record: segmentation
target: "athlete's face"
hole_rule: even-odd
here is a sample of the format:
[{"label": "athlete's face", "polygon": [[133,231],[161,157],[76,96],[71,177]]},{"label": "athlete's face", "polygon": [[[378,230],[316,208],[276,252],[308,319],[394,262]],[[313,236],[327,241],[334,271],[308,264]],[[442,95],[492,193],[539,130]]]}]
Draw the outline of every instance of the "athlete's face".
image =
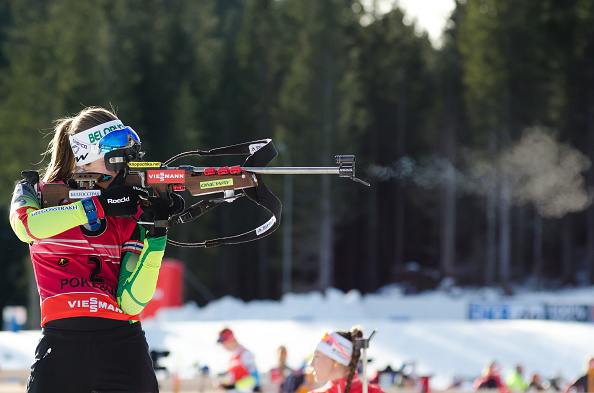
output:
[{"label": "athlete's face", "polygon": [[105,164],[104,158],[100,158],[90,163],[77,167],[76,172],[79,173],[99,173],[113,176],[111,179],[97,184],[104,188],[108,186],[112,182],[113,177],[117,175],[117,172],[107,170]]},{"label": "athlete's face", "polygon": [[232,351],[239,346],[236,340],[229,340],[221,342],[221,344],[226,350],[231,351]]},{"label": "athlete's face", "polygon": [[316,382],[320,382],[332,380],[342,377],[337,374],[345,367],[342,365],[337,363],[329,357],[316,350],[311,361],[310,365],[313,370],[313,375]]}]

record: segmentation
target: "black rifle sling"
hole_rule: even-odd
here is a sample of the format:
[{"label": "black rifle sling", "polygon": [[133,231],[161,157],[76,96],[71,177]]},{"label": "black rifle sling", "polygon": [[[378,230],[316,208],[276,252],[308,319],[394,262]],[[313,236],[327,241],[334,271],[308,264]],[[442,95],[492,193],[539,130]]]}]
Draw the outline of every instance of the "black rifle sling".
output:
[{"label": "black rifle sling", "polygon": [[[240,194],[236,194],[235,197],[246,196],[257,204],[269,211],[272,215],[266,222],[254,229],[238,235],[223,237],[198,243],[188,243],[178,242],[170,239],[166,240],[170,244],[183,247],[208,247],[226,244],[235,244],[248,242],[262,238],[274,232],[280,224],[282,205],[280,201],[266,186],[260,174],[254,174],[257,179],[257,186],[241,190]],[[212,156],[237,155],[248,155],[243,168],[249,172],[249,167],[266,167],[278,154],[270,138],[204,151],[199,150],[180,154],[168,160],[167,163],[187,155]],[[192,221],[218,205],[229,202],[223,198],[212,198],[203,200],[189,207],[183,212],[172,217],[169,221],[170,226]]]}]

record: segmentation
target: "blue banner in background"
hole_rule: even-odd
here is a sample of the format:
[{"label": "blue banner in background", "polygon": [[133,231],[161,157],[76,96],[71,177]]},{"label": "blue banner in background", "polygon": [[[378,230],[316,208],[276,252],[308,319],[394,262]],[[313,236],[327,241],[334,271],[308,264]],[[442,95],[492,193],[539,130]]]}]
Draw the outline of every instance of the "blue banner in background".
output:
[{"label": "blue banner in background", "polygon": [[469,319],[510,319],[510,312],[508,304],[483,304],[471,303],[469,307]]},{"label": "blue banner in background", "polygon": [[469,303],[468,314],[468,319],[474,320],[489,319],[524,319],[547,320],[564,321],[587,322],[593,320],[592,315],[593,310],[591,305],[577,305],[567,304],[563,305],[553,304],[529,304],[497,303],[477,303]]},{"label": "blue banner in background", "polygon": [[545,305],[545,311],[546,317],[544,318],[549,320],[564,321],[571,321],[586,322],[591,321],[592,310],[592,306],[582,305]]}]

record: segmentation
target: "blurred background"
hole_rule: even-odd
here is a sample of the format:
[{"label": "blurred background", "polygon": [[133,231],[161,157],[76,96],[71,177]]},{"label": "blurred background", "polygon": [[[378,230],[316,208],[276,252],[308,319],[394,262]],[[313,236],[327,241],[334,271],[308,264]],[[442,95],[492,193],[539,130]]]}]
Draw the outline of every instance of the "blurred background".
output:
[{"label": "blurred background", "polygon": [[[371,183],[370,188],[333,176],[265,176],[266,183],[284,204],[283,224],[277,232],[255,243],[202,249],[168,247],[165,256],[184,263],[183,298],[204,305],[227,294],[243,300],[278,299],[284,294],[334,288],[372,293],[394,284],[403,285],[410,294],[441,286],[498,287],[511,294],[516,288],[552,289],[591,285],[594,280],[594,213],[592,201],[594,142],[594,2],[586,0],[557,1],[453,0],[440,37],[433,37],[397,2],[338,0],[95,0],[0,0],[0,213],[6,218],[0,222],[0,306],[28,306],[30,313],[38,312],[38,300],[26,244],[20,243],[8,225],[10,194],[23,169],[42,169],[54,119],[75,114],[86,106],[112,107],[123,121],[140,133],[147,161],[163,161],[184,150],[207,149],[271,137],[280,153],[270,166],[333,166],[335,154],[356,154],[358,176]],[[249,230],[268,218],[254,205],[239,199],[169,233],[174,240],[200,241]],[[229,157],[222,159],[186,159],[173,163],[200,166],[241,165],[241,158]],[[30,318],[31,328],[40,325]]]}]

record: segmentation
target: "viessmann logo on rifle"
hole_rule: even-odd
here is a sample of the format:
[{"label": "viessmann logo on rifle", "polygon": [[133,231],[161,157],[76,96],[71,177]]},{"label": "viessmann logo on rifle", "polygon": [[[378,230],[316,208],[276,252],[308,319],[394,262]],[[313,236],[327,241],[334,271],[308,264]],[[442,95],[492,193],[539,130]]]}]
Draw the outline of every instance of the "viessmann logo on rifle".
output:
[{"label": "viessmann logo on rifle", "polygon": [[185,180],[185,170],[147,170],[147,183],[183,183]]}]

